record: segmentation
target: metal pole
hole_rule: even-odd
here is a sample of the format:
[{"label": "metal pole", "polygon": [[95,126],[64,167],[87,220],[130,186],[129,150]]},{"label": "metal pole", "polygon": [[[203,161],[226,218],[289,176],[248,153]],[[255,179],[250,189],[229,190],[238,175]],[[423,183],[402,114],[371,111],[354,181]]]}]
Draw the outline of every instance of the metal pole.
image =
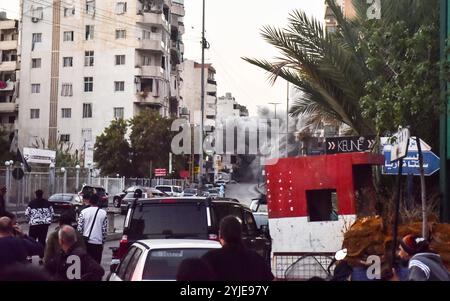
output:
[{"label": "metal pole", "polygon": [[63,193],[67,193],[67,171],[68,170],[64,169],[63,176]]},{"label": "metal pole", "polygon": [[403,159],[399,159],[399,169],[397,181],[397,190],[395,208],[395,216],[394,221],[393,236],[392,257],[392,265],[394,266],[395,262],[397,246],[398,225],[399,221],[400,202],[401,196],[401,179],[402,175]]},{"label": "metal pole", "polygon": [[426,187],[424,171],[424,167],[423,154],[422,152],[420,138],[416,137],[418,151],[419,157],[420,179],[421,181],[421,190],[422,212],[422,237],[428,240],[427,219],[426,196]]},{"label": "metal pole", "polygon": [[205,35],[205,0],[202,1],[203,6],[202,15],[202,52],[202,57],[201,80],[201,108],[200,131],[200,143],[199,166],[200,168],[198,180],[199,182],[199,187],[202,188],[203,166],[203,145],[204,123],[204,94],[205,89],[204,76],[205,78],[204,71],[204,65],[205,61],[204,52],[206,44]]},{"label": "metal pole", "polygon": [[79,189],[79,177],[80,167],[78,164],[76,167],[76,189],[77,193]]},{"label": "metal pole", "polygon": [[10,189],[11,185],[10,184],[10,169],[9,162],[7,162],[6,167],[6,178],[5,185],[7,190],[6,199],[6,205],[8,205],[10,201],[10,197],[9,196],[11,192]]},{"label": "metal pole", "polygon": [[289,139],[289,82],[287,82],[287,98],[286,115],[286,159],[289,155],[288,149]]}]

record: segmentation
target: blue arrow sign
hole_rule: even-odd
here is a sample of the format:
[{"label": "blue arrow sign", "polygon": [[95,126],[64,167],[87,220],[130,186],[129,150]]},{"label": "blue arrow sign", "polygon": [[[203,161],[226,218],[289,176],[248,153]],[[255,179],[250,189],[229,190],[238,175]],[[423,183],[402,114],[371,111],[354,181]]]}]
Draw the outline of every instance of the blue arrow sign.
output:
[{"label": "blue arrow sign", "polygon": [[[408,151],[407,156],[403,160],[402,175],[413,175],[420,176],[419,165],[419,156],[417,151]],[[430,151],[423,151],[424,163],[424,170],[425,176],[431,176],[440,169],[440,158]],[[383,174],[388,175],[398,175],[399,168],[399,162],[395,162],[391,163],[391,155],[390,151],[384,151],[385,163],[382,170]]]}]

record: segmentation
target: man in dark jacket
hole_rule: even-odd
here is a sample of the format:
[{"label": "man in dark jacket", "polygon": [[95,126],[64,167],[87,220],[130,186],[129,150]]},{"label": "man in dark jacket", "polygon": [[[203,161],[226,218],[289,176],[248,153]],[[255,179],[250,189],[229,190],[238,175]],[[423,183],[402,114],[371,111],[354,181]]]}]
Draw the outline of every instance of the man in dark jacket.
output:
[{"label": "man in dark jacket", "polygon": [[428,242],[422,237],[414,235],[406,235],[400,242],[399,250],[398,254],[400,258],[408,262],[408,267],[409,273],[408,280],[413,281],[450,281],[450,276],[448,271],[444,265],[440,256],[437,254],[430,252]]},{"label": "man in dark jacket", "polygon": [[233,216],[227,216],[220,222],[219,238],[223,248],[209,251],[202,257],[212,268],[218,281],[272,281],[274,277],[270,270],[265,263],[263,258],[259,254],[252,250],[246,249],[242,242],[242,226],[239,220]]},{"label": "man in dark jacket", "polygon": [[59,231],[59,243],[61,247],[61,252],[54,258],[49,260],[45,265],[46,270],[50,272],[57,280],[76,281],[101,281],[105,272],[101,265],[99,264],[86,253],[86,251],[77,244],[77,237],[76,230],[72,227],[68,225],[63,225]]},{"label": "man in dark jacket", "polygon": [[[36,199],[32,200],[26,209],[25,214],[26,217],[29,221],[29,236],[37,240],[43,247],[45,250],[48,229],[52,221],[54,212],[50,202],[43,198],[43,191],[38,189],[35,193]],[[44,255],[43,253],[39,255],[40,259],[40,264],[44,263],[42,262]]]},{"label": "man in dark jacket", "polygon": [[43,252],[42,246],[38,243],[27,237],[19,228],[14,226],[12,220],[8,217],[0,217],[0,270],[7,266],[15,263],[26,262],[27,256],[38,254]]}]

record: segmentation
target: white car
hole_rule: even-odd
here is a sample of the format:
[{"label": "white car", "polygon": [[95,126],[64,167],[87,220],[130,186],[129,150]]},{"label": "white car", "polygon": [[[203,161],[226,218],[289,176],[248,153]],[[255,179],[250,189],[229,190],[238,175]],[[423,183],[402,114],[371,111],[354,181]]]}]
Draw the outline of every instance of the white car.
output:
[{"label": "white car", "polygon": [[182,192],[183,192],[182,188],[180,186],[164,185],[158,185],[154,188],[165,193],[170,196],[174,197],[178,197],[182,196]]},{"label": "white car", "polygon": [[129,249],[124,258],[109,278],[109,281],[146,281],[150,280],[157,281],[175,281],[179,264],[186,258],[199,258],[209,251],[215,249],[221,248],[221,244],[213,240],[170,239],[152,239],[148,240],[140,240],[134,243]]}]

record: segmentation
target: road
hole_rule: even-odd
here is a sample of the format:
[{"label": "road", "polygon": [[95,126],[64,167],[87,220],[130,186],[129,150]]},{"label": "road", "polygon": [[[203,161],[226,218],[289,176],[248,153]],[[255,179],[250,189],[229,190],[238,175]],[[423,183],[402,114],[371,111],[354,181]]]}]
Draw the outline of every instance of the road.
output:
[{"label": "road", "polygon": [[[255,189],[255,184],[249,183],[240,183],[236,184],[228,184],[225,193],[226,197],[238,199],[242,204],[249,206],[251,202],[252,198],[255,198],[259,196]],[[119,247],[119,240],[114,240],[112,241],[107,241],[104,246],[102,260],[101,264],[105,271],[104,280],[109,273],[110,269],[110,265],[112,257],[112,253],[110,247]],[[123,228],[124,216],[120,215],[116,215],[114,220],[116,231],[116,233],[121,231]],[[57,224],[53,223],[49,229],[49,234],[56,230]],[[24,233],[28,233],[28,224],[22,224],[21,226],[24,232]],[[36,255],[33,259],[33,263],[37,265],[39,259]]]}]

